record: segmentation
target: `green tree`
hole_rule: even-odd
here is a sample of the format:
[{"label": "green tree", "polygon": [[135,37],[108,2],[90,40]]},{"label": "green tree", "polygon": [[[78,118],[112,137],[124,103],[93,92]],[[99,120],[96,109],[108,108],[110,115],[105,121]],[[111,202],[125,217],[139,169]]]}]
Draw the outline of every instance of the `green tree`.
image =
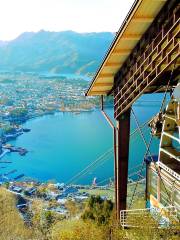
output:
[{"label": "green tree", "polygon": [[104,200],[99,196],[91,196],[88,201],[83,214],[82,215],[82,219],[87,220],[85,219],[90,219],[95,221],[96,223],[101,224],[106,224],[108,223],[111,216],[111,215],[113,208],[113,204],[111,200]]},{"label": "green tree", "polygon": [[6,182],[3,184],[6,189],[8,189],[10,184],[9,182]]}]

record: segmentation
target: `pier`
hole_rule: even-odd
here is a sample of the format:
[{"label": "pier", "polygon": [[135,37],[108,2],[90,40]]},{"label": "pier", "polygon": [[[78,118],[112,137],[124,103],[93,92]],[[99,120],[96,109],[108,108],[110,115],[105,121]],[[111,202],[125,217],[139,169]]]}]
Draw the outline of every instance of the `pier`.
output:
[{"label": "pier", "polygon": [[10,152],[10,151],[6,149],[4,150],[3,151],[1,155],[0,154],[0,159],[4,157],[6,154]]}]

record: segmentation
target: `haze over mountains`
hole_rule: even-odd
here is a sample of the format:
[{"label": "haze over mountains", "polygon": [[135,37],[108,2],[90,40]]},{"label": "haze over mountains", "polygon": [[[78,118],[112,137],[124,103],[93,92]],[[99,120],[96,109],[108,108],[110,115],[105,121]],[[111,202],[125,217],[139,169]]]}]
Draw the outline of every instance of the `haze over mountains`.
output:
[{"label": "haze over mountains", "polygon": [[36,33],[32,32],[26,32],[22,34],[14,40],[7,42],[0,41],[0,70],[8,70],[41,72],[62,73],[74,73],[83,74],[94,73],[102,60],[105,54],[113,39],[114,34],[109,32],[93,33],[79,33],[71,31],[55,32],[50,32],[42,30]]}]

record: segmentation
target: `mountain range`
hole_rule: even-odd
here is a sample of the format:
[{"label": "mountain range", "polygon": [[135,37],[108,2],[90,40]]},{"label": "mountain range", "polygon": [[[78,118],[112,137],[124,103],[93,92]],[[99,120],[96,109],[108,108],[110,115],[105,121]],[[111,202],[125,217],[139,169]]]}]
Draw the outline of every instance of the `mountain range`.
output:
[{"label": "mountain range", "polygon": [[21,71],[28,72],[26,71],[40,72],[63,73],[92,74],[96,71],[114,37],[114,34],[110,32],[90,33],[79,33],[71,31],[51,32],[42,30],[36,33],[32,32],[27,32],[23,33],[18,37],[11,41],[6,42],[0,41],[0,70]]}]

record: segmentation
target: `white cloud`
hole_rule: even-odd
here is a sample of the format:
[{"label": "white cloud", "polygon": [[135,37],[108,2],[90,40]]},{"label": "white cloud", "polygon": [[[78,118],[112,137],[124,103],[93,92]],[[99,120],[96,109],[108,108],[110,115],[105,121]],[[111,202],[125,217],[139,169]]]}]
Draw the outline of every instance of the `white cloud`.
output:
[{"label": "white cloud", "polygon": [[41,29],[52,31],[72,30],[80,32],[103,31],[110,31],[114,32],[117,31],[131,6],[134,0],[0,0],[0,40],[7,40],[12,39],[16,37],[21,33],[27,31],[38,31]]}]

